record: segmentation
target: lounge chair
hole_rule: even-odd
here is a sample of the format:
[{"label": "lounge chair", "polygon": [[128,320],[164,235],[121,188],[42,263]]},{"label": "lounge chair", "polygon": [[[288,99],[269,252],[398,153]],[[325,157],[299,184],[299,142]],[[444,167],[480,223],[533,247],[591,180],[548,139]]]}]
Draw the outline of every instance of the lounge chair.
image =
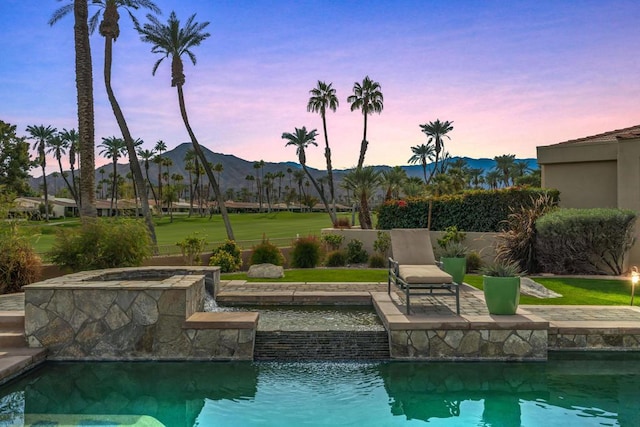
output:
[{"label": "lounge chair", "polygon": [[388,293],[391,294],[391,284],[393,283],[405,293],[406,305],[406,312],[410,315],[410,295],[422,295],[456,296],[456,313],[460,315],[459,294],[459,285],[453,281],[452,276],[440,269],[435,259],[428,229],[392,229],[390,233],[391,239],[392,255],[389,259],[388,286]]}]

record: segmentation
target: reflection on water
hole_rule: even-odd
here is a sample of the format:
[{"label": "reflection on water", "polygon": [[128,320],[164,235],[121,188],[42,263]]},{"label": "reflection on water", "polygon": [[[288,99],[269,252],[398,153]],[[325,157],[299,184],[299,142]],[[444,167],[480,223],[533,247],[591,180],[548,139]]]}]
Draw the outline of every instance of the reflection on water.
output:
[{"label": "reflection on water", "polygon": [[25,414],[54,414],[56,419],[69,415],[145,416],[154,418],[167,427],[224,425],[243,426],[363,426],[429,425],[503,427],[534,426],[584,426],[597,425],[638,426],[637,398],[640,393],[640,357],[627,354],[618,359],[580,360],[577,355],[542,363],[249,363],[86,363],[50,364],[0,389],[0,426],[25,425]]}]

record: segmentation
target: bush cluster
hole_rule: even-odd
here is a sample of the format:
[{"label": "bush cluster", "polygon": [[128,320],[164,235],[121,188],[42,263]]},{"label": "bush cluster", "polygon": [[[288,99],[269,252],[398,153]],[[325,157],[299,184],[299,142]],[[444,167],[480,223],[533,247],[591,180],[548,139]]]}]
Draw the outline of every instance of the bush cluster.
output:
[{"label": "bush cluster", "polygon": [[184,262],[188,265],[198,265],[202,262],[200,257],[205,247],[206,243],[205,238],[200,238],[195,233],[186,237],[181,241],[175,244],[180,247]]},{"label": "bush cluster", "polygon": [[325,263],[324,261],[325,266],[330,267],[345,267],[347,260],[347,256],[345,250],[333,250],[335,251],[328,252],[325,258]]},{"label": "bush cluster", "polygon": [[630,210],[599,208],[601,209],[557,209],[539,218],[536,223],[536,250],[539,264],[545,272],[560,274],[608,274],[619,275],[623,273],[624,256],[634,242],[633,229],[637,214]]},{"label": "bush cluster", "polygon": [[268,263],[275,265],[282,266],[284,262],[284,257],[281,252],[279,248],[275,245],[271,243],[264,236],[260,244],[253,247],[250,259],[250,264],[253,265],[259,264]]},{"label": "bush cluster", "polygon": [[363,248],[363,242],[357,239],[352,239],[347,245],[347,263],[352,264],[357,264],[366,263],[369,257],[367,252]]},{"label": "bush cluster", "polygon": [[41,260],[34,251],[29,241],[24,237],[19,235],[16,229],[3,231],[0,235],[0,294],[17,292],[21,292],[23,286],[37,281],[39,277],[41,266]]},{"label": "bush cluster", "polygon": [[[556,203],[560,193],[556,190],[515,187],[511,188],[495,190],[472,190],[456,195],[449,195],[432,198],[432,230],[443,230],[452,225],[468,232],[496,232],[501,231],[512,207],[529,206],[534,198],[542,194],[548,194]],[[412,198],[405,200],[392,200],[384,203],[378,210],[377,229],[408,228],[427,228],[429,198]]]},{"label": "bush cluster", "polygon": [[211,257],[209,261],[209,265],[214,266],[219,266],[222,273],[226,273],[238,271],[242,265],[241,249],[234,240],[226,240],[224,244],[214,249]]},{"label": "bush cluster", "polygon": [[310,236],[304,237],[295,240],[292,245],[292,249],[290,255],[292,268],[314,268],[319,264],[321,257],[321,249],[320,244],[316,236]]},{"label": "bush cluster", "polygon": [[57,234],[51,250],[48,255],[54,264],[76,271],[111,268],[140,266],[144,260],[152,255],[152,247],[151,240],[144,222],[138,220],[124,219],[104,220],[88,222],[75,230],[61,230]]}]

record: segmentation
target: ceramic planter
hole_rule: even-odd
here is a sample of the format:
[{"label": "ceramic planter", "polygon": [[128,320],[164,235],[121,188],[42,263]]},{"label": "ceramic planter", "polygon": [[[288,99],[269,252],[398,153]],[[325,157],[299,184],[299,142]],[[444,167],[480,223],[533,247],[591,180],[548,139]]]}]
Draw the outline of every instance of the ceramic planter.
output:
[{"label": "ceramic planter", "polygon": [[445,272],[449,274],[453,277],[453,281],[458,284],[462,284],[466,270],[466,257],[441,257],[442,267]]},{"label": "ceramic planter", "polygon": [[483,276],[483,285],[486,304],[490,314],[505,315],[511,315],[515,314],[519,303],[520,293],[520,277],[505,277]]}]

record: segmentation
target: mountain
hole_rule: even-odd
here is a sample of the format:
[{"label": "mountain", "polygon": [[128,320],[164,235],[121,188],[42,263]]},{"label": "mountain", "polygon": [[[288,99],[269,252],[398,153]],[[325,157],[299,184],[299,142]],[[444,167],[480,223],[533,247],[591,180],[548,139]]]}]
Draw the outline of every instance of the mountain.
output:
[{"label": "mountain", "polygon": [[[212,152],[207,147],[202,147],[209,162],[213,164],[221,163],[223,167],[220,182],[221,188],[224,192],[228,188],[241,189],[242,187],[255,188],[255,182],[250,182],[246,180],[247,175],[255,176],[254,161],[248,161],[232,155]],[[185,164],[184,159],[187,151],[191,149],[191,143],[182,143],[173,149],[162,153],[163,157],[171,158],[170,174],[181,174],[184,178],[183,183],[188,184],[189,173],[185,170]],[[265,162],[264,167],[261,171],[261,175],[268,173],[284,172],[285,176],[282,180],[282,187],[289,184],[289,177],[286,171],[289,167],[293,170],[301,169],[300,164],[293,162]],[[454,161],[460,158],[466,161],[468,166],[472,168],[480,168],[486,171],[493,169],[495,165],[495,160],[486,158],[476,159],[465,157],[455,157],[450,160]],[[108,164],[96,169],[96,184],[102,179],[108,179],[113,170],[112,164]],[[48,185],[52,192],[65,186],[63,179],[59,175],[55,180],[52,173],[47,176]],[[401,166],[410,177],[423,177],[422,165]],[[158,165],[150,161],[148,171],[151,182],[155,185],[158,181]],[[333,171],[337,191],[339,187],[339,183],[344,175],[350,169],[337,169]],[[118,163],[117,168],[118,174],[124,177],[130,172],[129,165]],[[326,175],[326,171],[308,167],[315,179]],[[538,168],[537,159],[528,158],[517,160],[526,161],[532,170]],[[42,183],[42,177],[30,179],[31,188],[38,189]],[[391,166],[377,165],[376,168],[383,170],[392,168]],[[141,166],[145,175],[144,162],[141,160]],[[163,173],[167,168],[163,167]],[[75,176],[79,176],[78,170]],[[295,187],[295,181],[291,184]],[[218,179],[218,174],[214,173]]]}]

